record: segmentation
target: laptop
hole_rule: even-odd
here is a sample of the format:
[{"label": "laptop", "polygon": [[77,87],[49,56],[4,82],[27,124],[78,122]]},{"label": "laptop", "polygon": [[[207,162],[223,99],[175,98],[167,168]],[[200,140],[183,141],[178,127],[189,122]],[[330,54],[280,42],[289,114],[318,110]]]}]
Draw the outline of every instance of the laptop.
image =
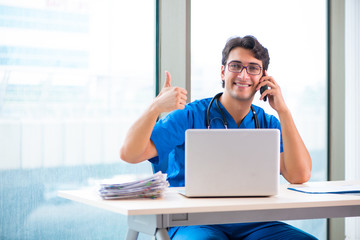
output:
[{"label": "laptop", "polygon": [[280,131],[277,129],[188,129],[185,134],[185,190],[183,194],[188,197],[222,197],[245,196],[270,196],[278,194],[280,170]]}]

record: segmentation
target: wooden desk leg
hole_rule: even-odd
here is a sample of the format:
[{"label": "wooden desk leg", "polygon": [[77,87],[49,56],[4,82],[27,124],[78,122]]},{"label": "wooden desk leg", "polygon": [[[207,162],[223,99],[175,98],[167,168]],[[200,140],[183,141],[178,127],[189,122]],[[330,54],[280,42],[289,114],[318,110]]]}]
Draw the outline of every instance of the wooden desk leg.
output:
[{"label": "wooden desk leg", "polygon": [[156,240],[170,240],[167,229],[165,228],[161,228],[157,229],[157,230],[155,234]]},{"label": "wooden desk leg", "polygon": [[136,231],[129,228],[127,232],[126,239],[127,240],[137,240],[138,238],[138,234],[140,233]]}]

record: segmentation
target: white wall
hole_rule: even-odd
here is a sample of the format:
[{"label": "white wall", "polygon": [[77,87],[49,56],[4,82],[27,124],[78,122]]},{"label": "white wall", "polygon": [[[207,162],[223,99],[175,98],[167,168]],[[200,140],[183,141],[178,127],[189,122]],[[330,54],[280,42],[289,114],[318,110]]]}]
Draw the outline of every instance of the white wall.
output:
[{"label": "white wall", "polygon": [[[345,175],[347,180],[360,180],[360,129],[359,125],[360,121],[360,99],[359,95],[360,91],[360,68],[359,70],[360,62],[360,1],[356,0],[346,0],[345,5],[345,61],[346,95],[345,99],[346,107],[345,122],[346,120],[345,133],[345,155],[346,159],[345,166]],[[346,239],[360,239],[360,217],[355,218],[346,218],[345,231]]]}]

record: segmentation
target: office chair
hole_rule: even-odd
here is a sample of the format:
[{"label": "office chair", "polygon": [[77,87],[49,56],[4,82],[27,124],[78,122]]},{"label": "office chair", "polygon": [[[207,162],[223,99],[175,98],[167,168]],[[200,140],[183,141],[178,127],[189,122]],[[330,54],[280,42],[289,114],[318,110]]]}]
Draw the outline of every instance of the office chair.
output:
[{"label": "office chair", "polygon": [[[159,165],[154,164],[150,164],[152,165],[152,169],[154,174],[159,171],[163,172],[161,173],[166,173],[166,171],[168,167],[168,161],[164,161],[163,163]],[[157,238],[155,237],[151,238],[154,240],[157,240]],[[156,158],[158,158],[157,156]]]},{"label": "office chair", "polygon": [[[159,171],[163,172],[161,173],[166,173],[166,171],[168,167],[168,161],[165,161],[159,165],[153,164],[152,163],[152,167],[153,173],[155,173]],[[156,158],[158,158],[157,156]]]}]

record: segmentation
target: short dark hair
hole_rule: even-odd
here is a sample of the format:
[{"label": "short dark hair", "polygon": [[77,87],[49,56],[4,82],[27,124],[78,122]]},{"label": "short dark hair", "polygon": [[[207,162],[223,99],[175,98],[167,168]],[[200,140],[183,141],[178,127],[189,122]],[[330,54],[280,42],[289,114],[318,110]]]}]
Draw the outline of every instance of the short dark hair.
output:
[{"label": "short dark hair", "polygon": [[[226,44],[222,52],[222,64],[225,68],[226,66],[228,57],[230,53],[233,49],[237,47],[241,47],[250,50],[253,54],[255,58],[261,61],[263,66],[263,70],[267,70],[268,68],[269,63],[270,59],[269,54],[267,48],[263,47],[260,43],[254,36],[248,35],[244,37],[233,37],[227,40]],[[222,81],[223,86],[224,88],[224,81]]]}]

